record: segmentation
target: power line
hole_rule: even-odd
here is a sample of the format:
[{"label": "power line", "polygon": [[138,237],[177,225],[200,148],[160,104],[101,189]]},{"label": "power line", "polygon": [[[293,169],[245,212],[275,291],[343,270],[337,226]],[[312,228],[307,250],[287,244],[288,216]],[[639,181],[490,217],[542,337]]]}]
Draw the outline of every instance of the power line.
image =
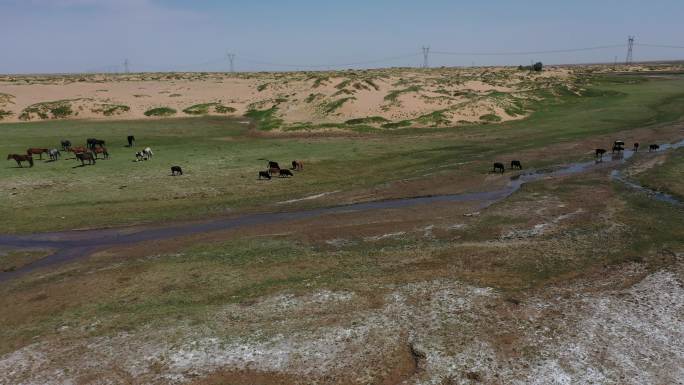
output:
[{"label": "power line", "polygon": [[684,49],[684,46],[668,45],[653,44],[639,43],[634,43],[635,46],[647,47],[664,48],[680,49]]},{"label": "power line", "polygon": [[607,45],[590,47],[554,50],[532,51],[521,51],[499,52],[459,52],[437,51],[432,51],[432,53],[440,55],[471,56],[505,56],[528,55],[534,55],[558,53],[566,53],[586,51],[599,50],[613,48],[624,47],[623,43],[614,45]]},{"label": "power line", "polygon": [[[568,53],[619,48],[624,48],[626,44],[605,45],[565,49],[530,51],[471,52],[445,51],[434,51],[428,46],[420,47],[422,51],[361,61],[341,63],[311,64],[281,63],[240,55],[242,61],[256,65],[280,68],[307,69],[330,69],[344,67],[351,67],[383,63],[422,56],[423,60],[421,66],[426,69],[429,65],[429,54],[452,56],[517,56]],[[234,66],[237,53],[227,52],[226,56],[201,63],[162,67],[137,65],[136,69],[140,71],[159,72],[167,72],[187,70],[195,70],[218,67],[219,63],[226,63],[227,57],[231,72],[236,71]],[[635,46],[644,47],[679,49],[684,49],[684,46],[642,43],[636,43],[634,35],[628,37],[626,62],[633,63],[633,50]],[[120,72],[122,68],[125,73],[130,71],[130,61],[126,59],[123,64],[104,66],[86,71],[90,72]]]},{"label": "power line", "polygon": [[391,61],[419,56],[421,53],[412,53],[414,54],[409,54],[390,57],[386,57],[372,60],[344,63],[334,63],[313,65],[285,63],[278,63],[251,59],[248,57],[240,56],[242,60],[249,63],[276,67],[299,68],[307,68],[314,69],[318,68],[341,67],[348,67],[368,64],[372,64]]}]

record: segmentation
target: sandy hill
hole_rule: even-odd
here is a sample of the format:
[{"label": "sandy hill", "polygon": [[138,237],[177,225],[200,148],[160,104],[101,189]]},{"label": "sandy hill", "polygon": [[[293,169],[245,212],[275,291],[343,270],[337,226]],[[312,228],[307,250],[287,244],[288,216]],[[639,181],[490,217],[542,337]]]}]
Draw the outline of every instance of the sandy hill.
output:
[{"label": "sandy hill", "polygon": [[[551,67],[539,73],[513,68],[490,68],[388,69],[357,71],[266,73],[172,73],[0,76],[0,122],[32,121],[54,119],[142,119],[192,116],[208,114],[251,116],[262,121],[267,128],[280,129],[331,127],[338,125],[365,125],[388,128],[401,127],[452,126],[476,122],[498,122],[524,118],[536,100],[566,92],[581,93],[583,75],[597,71],[597,67]],[[620,70],[640,71],[653,69],[644,66]]]}]

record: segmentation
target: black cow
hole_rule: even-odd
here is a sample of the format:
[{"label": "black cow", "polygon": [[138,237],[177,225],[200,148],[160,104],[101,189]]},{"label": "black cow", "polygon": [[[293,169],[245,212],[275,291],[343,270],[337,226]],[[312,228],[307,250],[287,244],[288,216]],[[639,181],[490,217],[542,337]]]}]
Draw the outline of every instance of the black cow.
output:
[{"label": "black cow", "polygon": [[172,165],[171,170],[173,176],[179,175],[183,175],[183,172],[181,167],[179,166],[173,166]]},{"label": "black cow", "polygon": [[496,161],[493,165],[493,172],[497,172],[497,170],[501,170],[499,171],[503,174],[505,170],[503,163],[497,162]]},{"label": "black cow", "polygon": [[512,160],[511,163],[511,169],[517,168],[521,170],[522,170],[522,166],[520,161],[518,160]]}]

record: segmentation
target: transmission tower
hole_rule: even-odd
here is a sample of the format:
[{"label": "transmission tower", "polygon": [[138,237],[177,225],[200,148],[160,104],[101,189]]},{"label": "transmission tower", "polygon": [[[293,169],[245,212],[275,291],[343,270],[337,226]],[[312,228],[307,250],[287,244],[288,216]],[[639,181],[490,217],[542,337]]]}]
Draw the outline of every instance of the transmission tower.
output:
[{"label": "transmission tower", "polygon": [[227,59],[228,57],[230,71],[231,73],[234,72],[234,60],[236,56],[236,54],[228,52],[227,55]]},{"label": "transmission tower", "polygon": [[626,59],[626,65],[631,65],[633,61],[633,47],[635,39],[635,37],[633,36],[629,36],[628,39],[628,49]]},{"label": "transmission tower", "polygon": [[428,46],[423,46],[422,49],[423,57],[423,61],[422,68],[429,68],[429,65],[428,60],[430,47]]},{"label": "transmission tower", "polygon": [[125,59],[123,66],[124,64],[124,71],[125,73],[129,73],[129,60],[127,59]]}]

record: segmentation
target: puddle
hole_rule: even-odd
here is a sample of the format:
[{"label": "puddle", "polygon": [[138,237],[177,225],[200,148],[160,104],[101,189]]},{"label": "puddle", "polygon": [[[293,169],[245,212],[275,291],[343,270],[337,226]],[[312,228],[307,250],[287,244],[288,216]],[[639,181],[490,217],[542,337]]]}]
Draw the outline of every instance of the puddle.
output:
[{"label": "puddle", "polygon": [[[16,236],[12,235],[0,235],[0,246],[15,248],[48,248],[57,250],[54,254],[11,272],[0,273],[0,282],[9,280],[38,269],[57,265],[85,257],[99,250],[117,246],[124,246],[146,241],[161,240],[222,230],[303,219],[331,214],[360,212],[369,210],[396,209],[434,203],[453,202],[480,202],[479,208],[485,208],[510,196],[524,184],[544,179],[581,173],[591,170],[614,167],[623,163],[635,154],[631,149],[618,154],[607,154],[601,162],[591,161],[575,163],[549,170],[535,170],[512,176],[505,187],[497,190],[457,194],[417,197],[361,203],[300,211],[253,214],[232,218],[219,219],[132,231],[128,228],[57,232]],[[655,199],[678,205],[683,203],[669,195],[653,191],[623,178],[617,169],[612,169],[612,177],[632,187],[646,192]],[[676,148],[684,147],[684,139],[674,144],[662,144],[659,151]]]}]

